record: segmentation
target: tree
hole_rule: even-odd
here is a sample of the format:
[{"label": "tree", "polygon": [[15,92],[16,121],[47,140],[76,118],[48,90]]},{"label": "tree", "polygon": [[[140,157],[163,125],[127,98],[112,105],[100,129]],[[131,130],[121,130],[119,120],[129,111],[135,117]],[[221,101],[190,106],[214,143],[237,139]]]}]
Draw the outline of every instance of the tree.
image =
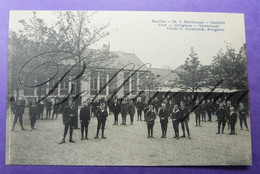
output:
[{"label": "tree", "polygon": [[205,86],[205,79],[207,75],[207,67],[203,67],[198,59],[197,54],[194,52],[193,48],[191,48],[191,52],[188,58],[186,58],[185,63],[182,67],[183,69],[184,70],[178,73],[177,73],[179,77],[177,80],[178,85],[179,84],[182,89],[187,90],[189,89],[193,92],[201,87]]},{"label": "tree", "polygon": [[[81,73],[85,73],[85,66],[93,62],[103,61],[111,57],[108,54],[108,49],[99,50],[90,48],[94,44],[110,33],[106,31],[108,24],[101,26],[96,26],[91,24],[90,19],[94,13],[90,13],[83,11],[76,11],[78,12],[69,11],[65,12],[56,12],[57,18],[54,25],[47,25],[44,20],[38,17],[36,12],[33,12],[33,17],[28,20],[30,21],[20,20],[24,28],[18,32],[20,33],[11,32],[10,37],[11,42],[9,46],[10,50],[11,64],[11,76],[13,76],[10,86],[17,86],[17,97],[18,99],[19,89],[22,84],[25,88],[25,84],[30,88],[37,88],[39,99],[41,96],[41,89],[43,83],[53,80],[52,86],[56,87],[55,83],[59,80],[52,77],[61,77],[69,68],[69,72],[63,81],[69,81],[74,80],[79,84],[78,86],[80,89],[80,81]],[[16,78],[19,74],[19,80]],[[32,80],[35,76],[36,80]],[[71,63],[72,61],[72,65],[68,65]]]},{"label": "tree", "polygon": [[141,78],[141,82],[139,86],[139,89],[144,91],[147,90],[148,90],[148,95],[145,97],[150,100],[151,99],[156,96],[151,92],[157,90],[160,84],[158,81],[159,75],[155,76],[153,73],[149,72],[144,72],[146,73],[139,75],[143,78]]},{"label": "tree", "polygon": [[221,49],[214,58],[213,62],[212,63],[212,77],[218,81],[223,80],[221,86],[225,88],[234,89],[238,89],[247,90],[248,88],[248,81],[247,68],[246,49],[246,45],[244,44],[240,49],[238,53],[236,53],[235,49],[230,45],[226,45],[226,52],[225,52]]}]

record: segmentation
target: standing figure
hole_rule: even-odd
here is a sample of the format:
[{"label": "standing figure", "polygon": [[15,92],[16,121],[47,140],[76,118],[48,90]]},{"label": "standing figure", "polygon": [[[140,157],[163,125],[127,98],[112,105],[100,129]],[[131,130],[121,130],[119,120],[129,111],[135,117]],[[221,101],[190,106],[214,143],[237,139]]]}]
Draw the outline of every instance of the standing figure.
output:
[{"label": "standing figure", "polygon": [[194,110],[195,117],[196,123],[196,127],[199,126],[200,127],[201,126],[200,123],[201,109],[201,107],[199,103],[199,100],[196,100],[195,103],[193,110]]},{"label": "standing figure", "polygon": [[[231,106],[232,108],[231,101],[229,100],[226,102],[224,102],[224,106],[225,104],[224,108],[226,111],[227,115],[225,116],[229,116],[231,111],[230,108]],[[230,124],[228,121],[228,129],[230,129]]]},{"label": "standing figure", "polygon": [[141,97],[138,97],[137,100],[136,104],[137,112],[137,118],[138,116],[137,121],[140,121],[138,120],[142,121],[142,116],[143,104],[141,100]]},{"label": "standing figure", "polygon": [[118,116],[121,110],[121,108],[117,98],[115,98],[114,101],[112,108],[113,108],[114,120],[114,124],[112,125],[118,125]]},{"label": "standing figure", "polygon": [[56,115],[56,119],[55,117],[56,121],[59,113],[60,106],[61,105],[57,103],[59,103],[58,99],[55,99],[55,103],[53,105],[53,109],[52,119],[53,121],[54,115]]},{"label": "standing figure", "polygon": [[145,121],[147,121],[147,112],[149,109],[149,105],[147,101],[144,101],[143,104],[144,120]]},{"label": "standing figure", "polygon": [[155,109],[156,114],[158,114],[158,112],[160,104],[158,99],[157,96],[153,99],[153,105]]},{"label": "standing figure", "polygon": [[179,126],[180,112],[177,104],[174,104],[174,106],[171,118],[172,118],[172,122],[175,134],[176,135],[172,138],[176,138],[179,139]]},{"label": "standing figure", "polygon": [[132,126],[133,124],[134,117],[135,111],[135,105],[134,107],[133,102],[131,99],[129,102],[128,111],[129,116],[130,114],[130,120]]},{"label": "standing figure", "polygon": [[219,106],[218,110],[217,108],[216,115],[218,119],[218,130],[217,134],[220,134],[220,127],[222,123],[222,134],[224,134],[224,130],[226,123],[226,119],[227,113],[223,106],[223,103],[219,103],[220,108]]},{"label": "standing figure", "polygon": [[85,139],[89,139],[88,138],[88,126],[90,121],[91,115],[91,105],[89,100],[86,102],[85,103],[84,108],[83,106],[80,110],[80,115],[81,131],[81,140],[83,140],[84,138],[84,128],[85,130]]},{"label": "standing figure", "polygon": [[63,120],[64,128],[64,133],[62,141],[61,140],[60,144],[65,143],[66,136],[69,128],[70,128],[70,133],[69,142],[74,143],[76,142],[72,139],[72,138],[74,122],[74,117],[75,117],[77,113],[76,108],[71,99],[70,98],[68,105],[66,106],[65,107],[63,111],[63,118],[62,116]]},{"label": "standing figure", "polygon": [[153,106],[151,103],[149,106],[149,110],[147,111],[146,116],[147,117],[146,120],[147,122],[148,136],[147,138],[154,138],[153,135],[153,131],[154,121],[156,118],[156,114],[153,110]]},{"label": "standing figure", "polygon": [[46,103],[46,119],[50,119],[52,107],[52,103],[51,100],[47,100]]},{"label": "standing figure", "polygon": [[247,123],[247,113],[248,113],[246,108],[244,107],[244,103],[239,103],[239,109],[238,110],[240,122],[241,131],[243,129],[243,125],[242,127],[243,121],[246,128],[248,132],[249,131]]},{"label": "standing figure", "polygon": [[227,119],[229,123],[231,128],[231,132],[228,134],[232,135],[230,134],[236,134],[235,131],[235,125],[237,121],[237,113],[234,112],[234,107],[232,107],[234,106],[230,107],[230,113],[228,117],[227,118]]},{"label": "standing figure", "polygon": [[201,112],[202,120],[202,121],[206,122],[206,105],[205,100],[202,100],[200,112]]},{"label": "standing figure", "polygon": [[100,107],[97,112],[96,114],[98,122],[97,128],[97,132],[95,138],[96,139],[98,139],[99,131],[101,127],[102,130],[102,138],[105,139],[107,138],[104,135],[104,131],[105,127],[106,119],[108,115],[108,113],[105,107],[105,103],[103,101],[100,105]]},{"label": "standing figure", "polygon": [[20,126],[21,124],[21,129],[24,130],[27,130],[25,129],[24,129],[23,124],[23,116],[25,107],[23,102],[20,100],[19,100],[12,105],[14,105],[13,109],[14,107],[14,111],[15,117],[13,122],[13,126],[11,131],[13,131],[16,124],[18,120],[19,117]]},{"label": "standing figure", "polygon": [[121,109],[122,121],[121,125],[126,125],[126,119],[128,111],[128,105],[126,99],[124,99],[121,104]]},{"label": "standing figure", "polygon": [[208,117],[208,121],[210,121],[211,123],[212,119],[211,116],[212,118],[213,106],[210,100],[211,99],[208,99],[206,104],[205,105],[205,109],[207,113]]},{"label": "standing figure", "polygon": [[31,128],[30,130],[33,131],[31,130],[35,130],[35,127],[34,126],[36,122],[37,114],[38,116],[38,111],[37,107],[35,103],[31,104],[33,103],[30,103],[31,107],[30,105],[29,111],[29,115]]},{"label": "standing figure", "polygon": [[180,120],[182,128],[183,134],[184,135],[180,137],[182,138],[186,137],[185,134],[185,127],[188,135],[188,138],[191,139],[190,135],[188,121],[189,123],[189,112],[187,108],[186,108],[184,103],[182,100],[180,103]]},{"label": "standing figure", "polygon": [[166,104],[164,103],[161,104],[161,109],[159,111],[160,125],[161,123],[162,134],[161,138],[166,138],[167,129],[168,119],[168,113],[169,113],[166,109]]}]

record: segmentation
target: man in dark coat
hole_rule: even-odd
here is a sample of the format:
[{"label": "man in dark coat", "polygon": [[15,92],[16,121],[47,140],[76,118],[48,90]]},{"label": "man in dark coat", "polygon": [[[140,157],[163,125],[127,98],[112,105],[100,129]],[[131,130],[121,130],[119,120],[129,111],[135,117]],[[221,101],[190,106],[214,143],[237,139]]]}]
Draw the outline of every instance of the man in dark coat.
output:
[{"label": "man in dark coat", "polygon": [[146,113],[146,118],[148,133],[148,137],[146,138],[154,138],[153,135],[153,131],[154,121],[156,118],[156,114],[153,109],[153,105],[151,103],[149,106],[149,109]]},{"label": "man in dark coat", "polygon": [[88,126],[90,121],[91,115],[91,107],[89,99],[85,104],[84,107],[83,106],[80,110],[80,115],[81,131],[81,136],[82,134],[81,140],[83,140],[84,138],[84,128],[85,130],[85,139],[89,139],[88,138]]},{"label": "man in dark coat", "polygon": [[247,114],[248,114],[247,110],[244,106],[244,103],[239,103],[239,109],[238,110],[240,122],[241,131],[243,129],[243,125],[242,127],[243,121],[246,128],[248,132],[249,131],[247,123]]},{"label": "man in dark coat", "polygon": [[133,121],[135,112],[135,105],[134,107],[133,102],[131,99],[129,102],[128,111],[129,116],[130,114],[130,119],[131,125],[133,125]]},{"label": "man in dark coat", "polygon": [[161,104],[161,109],[159,111],[159,115],[160,121],[162,132],[162,137],[160,138],[166,138],[167,129],[168,119],[168,113],[169,113],[167,109],[166,111],[166,104],[164,103]]},{"label": "man in dark coat", "polygon": [[224,134],[224,129],[226,124],[226,120],[227,112],[224,108],[223,105],[223,103],[221,103],[220,102],[219,107],[216,112],[216,116],[218,117],[218,130],[217,134],[221,133],[220,132],[220,127],[222,123],[222,134]]},{"label": "man in dark coat", "polygon": [[185,134],[185,127],[188,135],[188,138],[191,139],[190,135],[188,121],[189,123],[189,112],[187,108],[186,106],[185,108],[185,104],[182,100],[180,103],[180,120],[182,128],[183,134],[184,135],[180,137],[182,138],[186,137]]},{"label": "man in dark coat", "polygon": [[75,117],[77,113],[76,108],[71,99],[70,98],[69,103],[67,106],[66,105],[63,111],[63,123],[65,127],[64,128],[64,135],[62,141],[61,140],[60,144],[65,143],[65,139],[69,128],[70,128],[70,135],[69,142],[74,143],[75,143],[75,140],[74,142],[72,138],[74,122],[74,117]]},{"label": "man in dark coat", "polygon": [[176,135],[172,138],[176,138],[179,139],[179,128],[180,116],[180,112],[177,104],[175,104],[173,110],[171,118],[172,118],[172,122],[175,134]]},{"label": "man in dark coat", "polygon": [[13,131],[16,124],[18,120],[19,117],[20,126],[21,124],[21,129],[24,130],[27,130],[25,129],[24,129],[23,124],[23,116],[25,107],[24,103],[20,100],[18,100],[18,101],[14,103],[14,111],[15,117],[13,123],[13,127],[11,131]]},{"label": "man in dark coat", "polygon": [[29,115],[31,128],[31,131],[36,129],[35,128],[34,126],[36,122],[37,114],[38,116],[38,111],[37,107],[35,103],[30,103],[31,107],[30,105],[29,111]]},{"label": "man in dark coat", "polygon": [[118,116],[121,110],[120,103],[119,103],[117,98],[115,98],[112,106],[113,110],[114,118],[114,125],[118,125]]},{"label": "man in dark coat", "polygon": [[98,139],[99,131],[101,127],[102,130],[102,138],[105,139],[107,138],[104,136],[104,132],[106,120],[108,115],[108,113],[105,107],[105,103],[102,102],[100,105],[100,107],[97,112],[96,114],[98,122],[97,128],[97,132],[95,138],[96,139]]},{"label": "man in dark coat", "polygon": [[229,123],[231,128],[231,132],[228,134],[232,135],[230,134],[236,134],[235,131],[235,125],[237,121],[237,113],[234,112],[234,107],[230,107],[230,113],[228,117],[227,118],[227,119]]}]

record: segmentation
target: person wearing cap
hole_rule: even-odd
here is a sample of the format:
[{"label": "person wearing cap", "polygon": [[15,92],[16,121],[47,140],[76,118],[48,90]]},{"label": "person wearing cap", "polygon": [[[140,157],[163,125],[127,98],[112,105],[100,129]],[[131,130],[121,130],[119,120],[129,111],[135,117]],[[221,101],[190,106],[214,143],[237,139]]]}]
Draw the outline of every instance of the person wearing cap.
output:
[{"label": "person wearing cap", "polygon": [[167,129],[168,121],[168,111],[166,109],[166,104],[164,103],[161,104],[161,109],[159,111],[159,115],[160,121],[162,132],[162,137],[160,138],[166,138]]},{"label": "person wearing cap", "polygon": [[105,109],[105,104],[103,101],[100,105],[100,107],[97,112],[96,116],[97,116],[98,123],[97,128],[97,132],[95,138],[96,139],[98,139],[99,135],[99,131],[101,127],[102,133],[102,138],[105,139],[107,138],[104,135],[105,125],[108,114],[106,107]]},{"label": "person wearing cap", "polygon": [[84,108],[83,106],[80,110],[80,115],[81,131],[81,140],[83,140],[84,138],[84,129],[85,131],[85,139],[89,139],[88,138],[88,126],[90,121],[91,115],[91,107],[90,100],[87,100],[84,104]]},{"label": "person wearing cap", "polygon": [[154,121],[156,118],[156,114],[153,109],[153,105],[151,104],[149,104],[149,108],[147,112],[146,113],[146,118],[148,133],[148,137],[146,138],[154,138],[153,135],[153,131]]},{"label": "person wearing cap", "polygon": [[74,143],[76,142],[72,139],[72,138],[74,122],[74,117],[75,117],[77,113],[76,108],[73,103],[71,99],[70,98],[68,105],[64,108],[63,113],[63,118],[62,116],[64,127],[64,133],[62,141],[61,140],[60,144],[65,143],[66,136],[68,131],[69,128],[70,130],[70,135],[69,142]]}]

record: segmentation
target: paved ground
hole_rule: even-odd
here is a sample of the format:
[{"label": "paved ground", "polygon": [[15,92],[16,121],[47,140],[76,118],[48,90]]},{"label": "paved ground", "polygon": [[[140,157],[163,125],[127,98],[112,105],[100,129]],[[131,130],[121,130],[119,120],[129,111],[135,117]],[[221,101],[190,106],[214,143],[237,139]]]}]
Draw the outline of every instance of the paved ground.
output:
[{"label": "paved ground", "polygon": [[[192,115],[189,124],[192,139],[184,138],[178,140],[171,138],[175,135],[171,123],[168,124],[168,133],[166,139],[161,139],[161,130],[158,116],[154,128],[154,139],[147,139],[147,131],[145,122],[136,121],[136,115],[134,125],[122,126],[113,126],[113,115],[108,116],[105,133],[108,139],[94,139],[97,123],[96,119],[92,118],[89,128],[89,140],[80,140],[80,130],[75,130],[73,136],[76,143],[68,143],[68,136],[66,144],[57,144],[62,140],[63,130],[62,119],[60,114],[57,120],[37,120],[36,125],[37,130],[33,131],[29,131],[28,110],[24,115],[24,125],[27,131],[21,131],[18,123],[14,131],[10,131],[13,119],[13,114],[12,116],[8,110],[7,115],[6,160],[6,164],[33,165],[219,165],[228,164],[230,165],[251,164],[251,140],[250,133],[244,130],[240,130],[238,124],[236,125],[237,135],[228,135],[229,131],[226,129],[225,134],[216,135],[217,127],[217,121],[202,123],[202,127],[195,127],[194,115]],[[129,124],[129,115],[127,121]],[[217,119],[213,116],[213,120]]]}]

